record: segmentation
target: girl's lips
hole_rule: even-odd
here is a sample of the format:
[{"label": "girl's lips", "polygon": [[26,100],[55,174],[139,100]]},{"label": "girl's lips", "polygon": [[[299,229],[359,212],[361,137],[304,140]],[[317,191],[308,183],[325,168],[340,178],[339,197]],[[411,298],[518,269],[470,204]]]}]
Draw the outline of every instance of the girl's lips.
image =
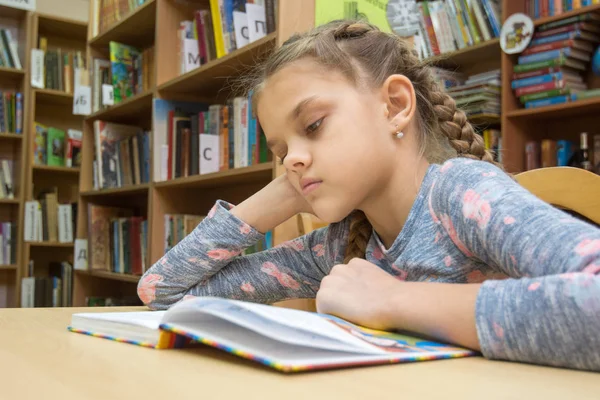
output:
[{"label": "girl's lips", "polygon": [[316,180],[311,180],[303,183],[302,187],[302,191],[305,196],[317,189],[321,185],[322,181]]}]

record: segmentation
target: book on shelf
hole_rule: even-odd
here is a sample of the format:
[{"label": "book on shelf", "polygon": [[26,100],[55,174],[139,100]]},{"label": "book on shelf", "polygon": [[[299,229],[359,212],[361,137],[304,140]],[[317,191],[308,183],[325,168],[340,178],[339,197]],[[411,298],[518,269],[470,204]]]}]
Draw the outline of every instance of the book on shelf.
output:
[{"label": "book on shelf", "polygon": [[0,67],[10,68],[21,69],[23,68],[19,54],[19,44],[16,38],[18,34],[17,32],[7,28],[2,28],[4,29],[0,29]]},{"label": "book on shelf", "polygon": [[133,296],[122,296],[116,297],[94,296],[86,296],[85,301],[85,307],[106,307],[129,306],[141,306],[143,305],[137,295]]},{"label": "book on shelf", "polygon": [[150,182],[150,133],[137,126],[121,124],[96,120],[94,124],[94,144],[95,150],[94,171],[94,189],[114,188]]},{"label": "book on shelf", "polygon": [[[136,95],[144,92],[151,87],[151,80],[153,76],[154,55],[154,51],[153,47],[142,50],[132,46],[112,41],[109,44],[110,60],[110,75],[107,77],[112,80],[113,92],[113,103],[117,104]],[[97,92],[102,90],[101,84],[105,78],[94,78],[94,90]],[[98,64],[99,71],[103,73],[102,69],[106,64],[106,60],[102,60]],[[104,100],[97,105],[101,109],[101,104],[106,102]],[[93,73],[99,73],[95,69]]]},{"label": "book on shelf", "polygon": [[159,99],[153,99],[154,135],[154,156],[156,161],[154,165],[154,180],[159,181],[244,167],[268,161],[268,151],[265,137],[251,108],[251,100],[247,97],[236,97],[223,104],[213,104],[208,106],[202,103],[176,102]]},{"label": "book on shelf", "polygon": [[0,161],[0,199],[15,199],[15,189],[13,175],[13,160],[4,159]]},{"label": "book on shelf", "polygon": [[59,203],[57,188],[50,189],[41,191],[37,196],[36,200],[27,201],[25,204],[25,221],[24,240],[30,242],[44,242],[73,243],[76,226],[76,214],[77,203],[63,204]]},{"label": "book on shelf", "polygon": [[[557,16],[567,12],[576,10],[595,4],[599,4],[597,0],[525,0],[525,13],[534,19]],[[551,29],[555,25],[551,25],[543,29]],[[574,22],[580,20],[572,16]],[[544,30],[538,28],[539,31]]]},{"label": "book on shelf", "polygon": [[566,103],[594,95],[581,96],[578,94],[588,92],[588,85],[583,75],[588,71],[593,51],[600,41],[600,18],[591,13],[585,13],[577,16],[540,25],[531,42],[518,59],[517,64],[513,68],[511,87],[521,103],[526,108],[537,108]]},{"label": "book on shelf", "polygon": [[167,311],[153,311],[106,313],[75,313],[68,328],[72,332],[123,342],[115,345],[126,345],[131,344],[158,349],[171,349],[205,344],[281,371],[293,372],[354,366],[411,362],[472,356],[477,354],[470,350],[404,333],[388,332],[366,328],[330,315],[215,297],[197,297],[177,303]]},{"label": "book on shelf", "polygon": [[4,91],[0,91],[0,133],[10,133],[23,134],[23,94],[19,92]]},{"label": "book on shelf", "polygon": [[71,129],[65,131],[61,129],[47,126],[38,122],[34,122],[34,126],[35,134],[33,148],[33,165],[39,165],[77,167],[81,166],[81,156],[82,134],[81,130]]},{"label": "book on shelf", "polygon": [[[468,0],[439,0],[435,1],[426,1],[418,2],[413,12],[418,23],[418,29],[414,36],[415,49],[422,59],[459,50],[496,38],[500,36],[502,10],[501,1],[495,0],[484,0],[480,1]],[[393,20],[393,15],[387,17]]]},{"label": "book on shelf", "polygon": [[147,253],[148,231],[147,219],[139,216],[134,216],[134,210],[125,208],[101,206],[89,203],[88,208],[89,221],[88,233],[90,252],[90,266],[92,270],[105,271],[126,274],[140,275],[144,273],[147,262],[146,257]]},{"label": "book on shelf", "polygon": [[9,265],[16,264],[17,242],[17,225],[12,222],[0,222],[0,265]]},{"label": "book on shelf", "polygon": [[[72,306],[73,268],[70,262],[65,261],[61,262],[50,262],[47,277],[31,276],[22,278],[21,283],[21,307],[25,308],[40,307],[68,307]],[[32,269],[33,259],[30,262],[30,269]]]},{"label": "book on shelf", "polygon": [[177,244],[192,232],[205,217],[204,215],[178,214],[165,214],[164,217],[165,241],[165,253],[166,253]]},{"label": "book on shelf", "polygon": [[127,16],[149,0],[92,0],[90,7],[93,9],[93,20],[91,21],[92,29],[92,38],[104,32],[112,26]]},{"label": "book on shelf", "polygon": [[474,121],[477,118],[484,118],[488,120],[500,119],[500,95],[501,89],[500,70],[493,70],[467,76],[465,74],[440,68],[434,68],[433,71],[436,82],[455,100],[456,106],[462,109],[470,120]]},{"label": "book on shelf", "polygon": [[256,0],[252,1],[240,0],[210,0],[210,9],[199,9],[194,11],[189,20],[180,21],[177,33],[177,38],[180,72],[182,74],[204,65],[208,62],[224,56],[257,40],[275,31],[275,0]]}]

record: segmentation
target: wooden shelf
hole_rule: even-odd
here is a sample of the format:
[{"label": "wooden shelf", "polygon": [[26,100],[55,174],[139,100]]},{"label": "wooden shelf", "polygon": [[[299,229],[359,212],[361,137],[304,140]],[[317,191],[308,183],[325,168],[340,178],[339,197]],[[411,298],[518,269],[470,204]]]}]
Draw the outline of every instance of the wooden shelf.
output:
[{"label": "wooden shelf", "polygon": [[38,165],[34,165],[33,167],[33,171],[36,172],[51,172],[71,174],[78,174],[81,168],[75,167],[54,166]]},{"label": "wooden shelf", "polygon": [[67,243],[53,242],[47,242],[41,241],[43,242],[25,242],[28,244],[32,247],[44,247],[63,248],[67,248],[74,247],[74,243],[72,242]]},{"label": "wooden shelf", "polygon": [[1,199],[0,200],[0,204],[5,204],[16,205],[20,203],[20,201],[18,198],[12,199],[3,198]]},{"label": "wooden shelf", "polygon": [[75,270],[76,273],[108,279],[120,281],[136,283],[140,280],[141,276],[128,274],[124,274],[107,271],[89,270]]},{"label": "wooden shelf", "polygon": [[425,62],[436,65],[449,66],[458,66],[466,64],[472,64],[491,59],[496,58],[500,60],[501,51],[499,37],[491,40],[487,41],[452,52],[446,53],[426,59]]},{"label": "wooden shelf", "polygon": [[53,16],[38,13],[38,31],[40,35],[46,35],[50,33],[54,36],[59,36],[73,40],[85,41],[87,36],[87,23],[80,21],[52,15]]},{"label": "wooden shelf", "polygon": [[155,36],[156,10],[156,0],[147,0],[146,3],[132,11],[129,15],[117,22],[106,30],[90,40],[89,45],[96,48],[108,46],[110,41],[115,41],[133,46],[142,47],[146,47],[154,43]]},{"label": "wooden shelf", "polygon": [[233,169],[204,175],[197,175],[160,182],[157,182],[153,185],[157,188],[190,188],[213,187],[224,186],[239,183],[249,183],[264,180],[266,183],[272,179],[273,169],[273,164],[270,162],[254,165],[249,167]]},{"label": "wooden shelf", "polygon": [[72,106],[73,102],[73,94],[62,91],[50,89],[35,89],[34,92],[35,92],[36,100],[42,103],[57,105]]},{"label": "wooden shelf", "polygon": [[506,116],[511,119],[531,119],[535,120],[540,119],[552,119],[570,117],[586,114],[598,113],[600,109],[600,97],[575,101],[566,103],[543,107],[527,109],[522,109],[511,111],[506,113]]},{"label": "wooden shelf", "polygon": [[0,79],[11,80],[15,80],[22,79],[25,75],[25,70],[21,69],[5,67],[0,67]]},{"label": "wooden shelf", "polygon": [[16,264],[12,264],[10,265],[0,265],[0,271],[5,270],[17,270],[18,266]]},{"label": "wooden shelf", "polygon": [[141,93],[125,100],[120,103],[103,110],[97,111],[86,118],[86,120],[107,120],[112,121],[124,119],[130,119],[140,114],[140,112],[146,111],[151,114],[152,109],[153,91],[151,90]]},{"label": "wooden shelf", "polygon": [[116,197],[143,193],[147,192],[150,186],[147,182],[143,184],[125,186],[117,188],[104,189],[83,191],[79,194],[84,197],[98,197],[105,196]]},{"label": "wooden shelf", "polygon": [[253,65],[260,56],[268,52],[274,47],[276,39],[276,33],[271,33],[265,37],[230,53],[218,59],[213,60],[202,66],[194,70],[175,78],[170,81],[163,84],[158,87],[159,93],[170,93],[196,95],[199,93],[206,97],[210,97],[210,92],[214,92],[223,87],[223,84],[228,77],[241,74],[248,71],[248,66]]},{"label": "wooden shelf", "polygon": [[22,140],[23,136],[22,134],[10,133],[0,133],[0,140],[4,139],[7,140]]},{"label": "wooden shelf", "polygon": [[534,26],[536,27],[547,23],[556,21],[579,15],[584,14],[589,12],[600,11],[600,4],[596,4],[588,6],[582,7],[578,9],[563,13],[559,15],[549,17],[534,19]]}]

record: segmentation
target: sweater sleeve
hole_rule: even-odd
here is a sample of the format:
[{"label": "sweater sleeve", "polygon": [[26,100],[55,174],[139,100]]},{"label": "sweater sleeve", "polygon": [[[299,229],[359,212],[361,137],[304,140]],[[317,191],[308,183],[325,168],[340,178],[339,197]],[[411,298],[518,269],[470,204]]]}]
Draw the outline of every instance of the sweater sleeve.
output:
[{"label": "sweater sleeve", "polygon": [[443,227],[456,246],[468,256],[478,259],[509,276],[507,280],[489,280],[483,283],[476,302],[476,326],[481,349],[485,357],[588,370],[600,370],[600,250],[600,229],[549,205],[528,192],[498,168],[489,163],[464,160],[451,160],[444,164],[431,192],[430,202],[432,215]]},{"label": "sweater sleeve", "polygon": [[165,309],[187,296],[211,296],[232,298],[255,302],[267,303],[296,298],[314,298],[319,287],[321,279],[329,272],[340,250],[336,246],[328,244],[330,236],[339,234],[342,223],[323,228],[259,253],[241,255],[244,249],[256,243],[263,235],[231,213],[232,205],[223,201],[218,201],[207,216],[193,231],[153,265],[142,277],[138,284],[138,295],[145,304],[154,309]]}]

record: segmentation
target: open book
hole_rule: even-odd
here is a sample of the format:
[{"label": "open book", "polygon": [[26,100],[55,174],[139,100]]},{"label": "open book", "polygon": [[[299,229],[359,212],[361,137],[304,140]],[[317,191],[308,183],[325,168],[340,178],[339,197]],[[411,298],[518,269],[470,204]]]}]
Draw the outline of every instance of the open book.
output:
[{"label": "open book", "polygon": [[121,312],[113,313],[83,313],[73,314],[69,331],[155,348],[177,348],[193,342],[203,343],[286,372],[360,365],[407,362],[470,356],[476,353],[469,350],[400,334],[378,331],[357,326],[334,316],[214,297],[199,297],[179,303],[166,311]]}]

